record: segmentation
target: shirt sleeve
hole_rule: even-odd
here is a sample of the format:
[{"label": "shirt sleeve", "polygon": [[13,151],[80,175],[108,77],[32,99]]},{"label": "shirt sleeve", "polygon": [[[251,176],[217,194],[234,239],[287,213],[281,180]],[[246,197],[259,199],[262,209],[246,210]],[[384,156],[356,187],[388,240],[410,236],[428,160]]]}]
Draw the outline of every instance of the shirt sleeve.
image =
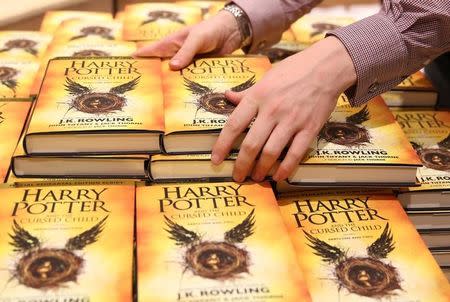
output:
[{"label": "shirt sleeve", "polygon": [[253,35],[252,43],[248,52],[253,53],[265,48],[279,41],[283,32],[289,28],[290,24],[308,12],[323,0],[233,0],[232,2],[239,6],[247,15],[251,23]]},{"label": "shirt sleeve", "polygon": [[355,106],[362,104],[377,95],[392,88],[412,73],[422,68],[438,56],[450,50],[450,1],[422,0],[383,0],[382,10],[377,14],[364,19],[351,25],[337,29],[328,34],[335,36],[343,43],[351,57],[357,74],[357,83],[345,92],[349,99],[351,104]]}]

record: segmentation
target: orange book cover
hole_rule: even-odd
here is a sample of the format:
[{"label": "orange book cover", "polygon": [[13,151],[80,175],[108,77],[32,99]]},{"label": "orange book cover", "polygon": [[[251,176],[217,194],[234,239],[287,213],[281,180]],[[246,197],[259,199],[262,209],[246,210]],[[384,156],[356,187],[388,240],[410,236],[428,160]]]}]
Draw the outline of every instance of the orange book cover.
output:
[{"label": "orange book cover", "polygon": [[404,90],[425,91],[436,91],[433,86],[431,82],[422,71],[416,71],[418,72],[412,74],[391,90]]},{"label": "orange book cover", "polygon": [[0,31],[0,58],[15,59],[36,59],[41,57],[44,53],[52,39],[52,35],[45,33],[34,31]]},{"label": "orange book cover", "polygon": [[200,8],[202,13],[203,19],[204,19],[210,16],[217,14],[220,9],[223,8],[226,3],[226,1],[218,1],[196,0],[182,0],[180,1],[176,1],[176,4],[179,5],[186,6],[186,5],[195,7]]},{"label": "orange book cover", "polygon": [[405,134],[417,153],[423,166],[418,169],[417,178],[421,185],[420,187],[414,187],[408,188],[408,191],[450,190],[450,111],[437,111],[431,108],[395,108],[393,113]]},{"label": "orange book cover", "polygon": [[186,183],[182,184],[158,185],[137,188],[137,226],[138,300],[143,302],[150,301],[167,302],[171,301],[198,302],[247,301],[278,301],[289,302],[310,301],[301,272],[296,262],[292,244],[289,240],[271,188],[268,183],[255,184],[219,183]]},{"label": "orange book cover", "polygon": [[198,23],[202,20],[202,13],[200,8],[192,6],[184,6],[171,3],[140,3],[125,6],[125,12],[123,34],[123,39],[130,41],[156,41],[161,39],[172,33],[176,32],[185,26],[192,25]]},{"label": "orange book cover", "polygon": [[270,61],[273,63],[280,61],[290,56],[295,54],[302,49],[299,47],[292,30],[288,28],[282,35],[281,39],[278,43],[274,45],[269,48],[262,50],[260,53],[269,57]]},{"label": "orange book cover", "polygon": [[101,130],[150,131],[160,132],[164,131],[163,104],[161,88],[161,62],[157,59],[136,59],[128,57],[80,58],[71,58],[65,57],[50,60],[31,120],[27,135],[39,133],[60,133],[77,131],[92,132]]},{"label": "orange book cover", "polygon": [[281,212],[297,252],[297,258],[304,273],[309,291],[313,301],[320,302],[324,301],[369,302],[383,301],[402,302],[410,301],[421,302],[450,302],[450,287],[441,270],[405,213],[401,205],[393,195],[381,195],[357,193],[324,194],[320,192],[305,192],[282,196],[279,200]]},{"label": "orange book cover", "polygon": [[[0,250],[0,263],[3,268],[0,272],[0,279],[3,283],[0,299],[6,301],[89,301],[95,302],[114,301],[120,302],[132,301],[132,272],[133,250],[134,206],[135,185],[121,186],[95,185],[87,185],[10,188],[0,188],[3,205],[0,210],[1,233]],[[117,238],[120,238],[120,249],[117,245]]]},{"label": "orange book cover", "polygon": [[24,60],[4,59],[0,59],[0,98],[28,98],[30,95],[33,82],[39,67],[40,62],[36,59]]},{"label": "orange book cover", "polygon": [[122,36],[122,23],[117,21],[112,21],[106,22],[103,20],[75,19],[70,19],[61,23],[61,24],[55,32],[52,44],[69,43],[75,43],[79,42],[83,43],[92,42],[100,43],[106,41],[117,40],[121,40]]},{"label": "orange book cover", "polygon": [[220,130],[235,107],[223,96],[226,90],[242,91],[255,84],[271,66],[266,56],[225,56],[221,57],[202,58],[196,59],[188,66],[180,71],[172,71],[169,66],[168,61],[163,61],[162,69],[163,77],[163,87],[165,103],[165,124],[166,134],[179,132]]},{"label": "orange book cover", "polygon": [[17,145],[29,111],[31,104],[31,100],[25,100],[21,101],[17,100],[0,100],[0,137],[2,138],[0,142],[0,182],[4,181],[8,171],[11,162],[11,158]]},{"label": "orange book cover", "polygon": [[53,41],[50,45],[42,59],[41,63],[32,85],[30,93],[32,95],[37,95],[42,84],[49,60],[58,57],[99,57],[122,56],[129,56],[136,51],[136,45],[134,42],[114,41],[108,41],[87,41],[65,42]]},{"label": "orange book cover", "polygon": [[110,22],[114,19],[110,13],[95,12],[77,11],[47,11],[44,16],[43,20],[41,24],[40,31],[45,33],[54,34],[54,33],[62,22],[68,20],[73,19],[77,19],[98,20],[106,22]]}]

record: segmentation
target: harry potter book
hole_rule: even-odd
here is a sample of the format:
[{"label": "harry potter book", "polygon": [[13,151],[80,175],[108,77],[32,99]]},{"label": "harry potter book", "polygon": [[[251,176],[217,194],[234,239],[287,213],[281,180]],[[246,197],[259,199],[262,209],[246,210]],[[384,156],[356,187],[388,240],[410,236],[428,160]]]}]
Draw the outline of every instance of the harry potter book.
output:
[{"label": "harry potter book", "polygon": [[415,226],[417,230],[441,230],[450,229],[450,208],[444,209],[446,208],[436,208],[434,209],[407,209],[406,212],[409,218]]},{"label": "harry potter book", "polygon": [[302,49],[298,45],[297,41],[291,29],[289,29],[283,33],[280,41],[276,44],[271,47],[261,51],[260,53],[267,56],[270,59],[271,63],[275,63],[284,59],[300,51]]},{"label": "harry potter book", "polygon": [[58,57],[72,57],[76,58],[83,57],[100,57],[123,56],[131,56],[136,50],[136,44],[132,42],[101,40],[103,41],[90,41],[60,42],[55,40],[50,45],[44,56],[31,88],[31,95],[37,95],[42,84],[49,60]]},{"label": "harry potter book", "polygon": [[30,95],[32,83],[39,67],[39,61],[36,59],[16,59],[4,59],[0,58],[0,98],[28,98]]},{"label": "harry potter book", "polygon": [[396,108],[393,113],[408,139],[416,151],[423,165],[417,172],[417,178],[421,186],[402,190],[398,197],[407,208],[439,207],[450,207],[450,112],[446,111],[438,111],[428,108]]},{"label": "harry potter book", "polygon": [[382,187],[411,186],[416,185],[416,173],[420,160],[391,113],[381,97],[377,97],[360,107],[351,107],[345,95],[341,95],[338,100],[337,105],[329,120],[325,124],[310,147],[310,151],[288,179],[289,183],[306,187],[319,186],[373,186]]},{"label": "harry potter book", "polygon": [[202,20],[202,13],[200,7],[178,5],[173,3],[139,3],[141,4],[126,5],[125,12],[123,34],[123,39],[130,41],[156,41],[161,39],[172,33],[177,31],[184,27],[198,23]]},{"label": "harry potter book", "polygon": [[54,34],[54,33],[62,22],[67,20],[74,19],[95,20],[107,22],[111,22],[113,19],[112,15],[109,13],[96,12],[76,11],[47,11],[45,15],[41,24],[40,31],[45,33]]},{"label": "harry potter book", "polygon": [[107,57],[103,58],[60,58],[50,60],[25,139],[24,145],[26,153],[31,155],[82,154],[135,154],[160,152],[160,136],[164,128],[162,95],[161,90],[161,62],[156,59],[136,59],[128,57]]},{"label": "harry potter book", "polygon": [[0,31],[0,58],[15,59],[36,59],[41,57],[45,51],[52,38],[50,34],[40,32],[30,31]]},{"label": "harry potter book", "polygon": [[[1,232],[0,251],[0,261],[3,268],[0,272],[0,279],[2,283],[1,300],[6,301],[132,301],[132,266],[133,250],[134,186],[83,185],[85,186],[60,186],[17,188],[1,188],[2,204],[0,211]],[[120,249],[116,244],[120,237]]]},{"label": "harry potter book", "polygon": [[348,193],[327,195],[318,192],[282,196],[279,200],[281,212],[297,252],[297,258],[304,273],[309,291],[313,301],[344,301],[348,302],[359,301],[385,301],[448,302],[450,298],[450,287],[442,272],[430,253],[399,203],[393,195],[376,195]]},{"label": "harry potter book", "polygon": [[430,81],[422,71],[417,71],[417,72],[409,76],[398,85],[389,91],[382,94],[382,96],[388,106],[435,106],[437,101],[438,93]]},{"label": "harry potter book", "polygon": [[272,191],[268,183],[256,184],[216,183],[158,185],[137,188],[137,253],[138,275],[138,301],[155,301],[162,302],[183,301],[187,302],[252,301],[278,301],[287,302],[310,301],[301,272],[296,262],[292,244],[289,240]]},{"label": "harry potter book", "polygon": [[418,231],[421,236],[422,239],[429,248],[439,247],[446,246],[449,244],[450,240],[450,228],[446,229],[439,229],[433,228],[435,229],[419,229]]},{"label": "harry potter book", "polygon": [[180,1],[176,1],[176,4],[178,5],[187,6],[185,5],[191,6],[198,7],[200,8],[202,13],[203,19],[205,19],[218,13],[218,11],[222,8],[223,8],[226,3],[226,1],[216,1],[192,0],[194,1],[187,0],[184,0]]},{"label": "harry potter book", "polygon": [[0,182],[3,182],[8,172],[12,156],[16,147],[31,105],[31,100],[4,100],[0,102],[0,137],[2,138],[0,141]]},{"label": "harry potter book", "polygon": [[[163,84],[165,113],[165,135],[163,141],[164,151],[170,154],[191,153],[209,153],[219,134],[235,106],[226,99],[224,95],[225,90],[243,91],[256,83],[270,67],[270,63],[266,56],[226,56],[222,57],[203,58],[195,59],[193,63],[179,71],[172,71],[169,67],[168,61],[164,61],[162,66],[163,74]],[[236,150],[239,146],[239,141],[235,145]],[[242,134],[240,140],[244,139]]]}]

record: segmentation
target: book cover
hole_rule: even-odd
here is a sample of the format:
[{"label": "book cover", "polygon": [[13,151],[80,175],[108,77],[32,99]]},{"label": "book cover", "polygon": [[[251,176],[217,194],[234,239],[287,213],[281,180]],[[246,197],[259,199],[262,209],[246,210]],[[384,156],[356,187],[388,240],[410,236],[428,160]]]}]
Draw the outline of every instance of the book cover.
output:
[{"label": "book cover", "polygon": [[163,61],[162,67],[165,114],[165,134],[180,132],[221,130],[235,106],[224,97],[225,90],[242,91],[255,84],[271,66],[266,56],[226,56],[224,57],[216,57],[195,59],[192,64],[179,71],[172,71],[169,66],[168,61]]},{"label": "book cover", "polygon": [[34,31],[0,31],[0,58],[17,59],[33,59],[40,58],[44,53],[52,38],[50,34]]},{"label": "book cover", "polygon": [[131,56],[136,50],[136,44],[132,42],[116,41],[86,41],[69,42],[63,42],[53,41],[50,45],[43,58],[31,88],[31,95],[37,95],[42,84],[49,60],[58,57],[72,57],[76,58],[81,57],[99,57],[122,56]]},{"label": "book cover", "polygon": [[325,164],[394,165],[411,165],[420,166],[420,162],[414,150],[409,143],[405,135],[381,97],[376,97],[363,106],[359,107],[352,107],[345,95],[340,95],[337,105],[329,120],[325,123],[318,136],[311,146],[311,150],[301,164]]},{"label": "book cover", "polygon": [[418,109],[408,108],[395,108],[393,113],[405,134],[417,153],[423,166],[418,169],[417,174],[417,178],[421,185],[420,187],[411,187],[407,191],[450,190],[450,112],[446,111],[436,111],[430,108],[422,108]]},{"label": "book cover", "polygon": [[218,11],[222,8],[223,8],[226,3],[226,1],[216,1],[192,0],[194,1],[187,0],[183,0],[181,1],[176,1],[176,5],[188,6],[186,5],[200,8],[202,13],[203,19],[205,19],[218,13]]},{"label": "book cover", "polygon": [[192,25],[198,23],[202,20],[202,13],[200,7],[178,5],[173,3],[141,3],[139,4],[127,5],[125,8],[125,13],[123,33],[123,39],[130,41],[156,41],[161,39],[172,33],[176,32],[185,26]]},{"label": "book cover", "polygon": [[280,41],[276,44],[269,48],[262,50],[260,53],[269,57],[270,61],[273,63],[280,61],[300,51],[302,49],[298,45],[297,41],[291,29],[288,29],[283,33]]},{"label": "book cover", "polygon": [[287,302],[310,301],[288,237],[269,183],[255,184],[217,183],[157,185],[137,188],[138,301],[170,301],[201,302],[238,301],[280,301]]},{"label": "book cover", "polygon": [[[0,188],[3,205],[0,210],[1,231],[0,254],[2,288],[0,295],[2,301],[100,301],[132,301],[132,273],[134,210],[134,200],[135,190],[134,186],[81,185],[77,186],[60,186],[17,188]],[[117,249],[117,238],[120,238],[121,244]]]},{"label": "book cover", "polygon": [[121,40],[122,34],[122,23],[117,21],[112,21],[106,22],[103,20],[70,19],[61,23],[61,24],[55,32],[52,44],[59,43],[78,43],[95,42],[100,43],[104,41]]},{"label": "book cover", "polygon": [[30,95],[32,85],[40,63],[37,59],[24,60],[4,59],[0,59],[0,98],[28,98]]},{"label": "book cover", "polygon": [[391,90],[404,90],[425,91],[436,91],[433,86],[431,82],[422,71],[417,71],[409,76],[395,87]]},{"label": "book cover", "polygon": [[31,105],[31,100],[25,100],[21,101],[15,100],[0,100],[0,137],[2,138],[0,142],[0,182],[4,181],[9,169],[11,158],[18,142]]},{"label": "book cover", "polygon": [[110,22],[114,19],[110,13],[95,12],[77,11],[47,11],[44,16],[43,20],[41,24],[40,31],[45,33],[54,34],[54,33],[62,22],[71,19],[76,19],[97,20],[106,22]]},{"label": "book cover", "polygon": [[159,59],[136,59],[128,57],[106,57],[104,58],[60,58],[50,60],[42,87],[31,120],[27,135],[38,133],[46,133],[84,131],[88,132],[103,131],[135,131],[158,132],[164,130],[163,109],[161,89],[161,64]]},{"label": "book cover", "polygon": [[399,203],[393,195],[377,195],[346,193],[328,195],[317,192],[281,196],[279,200],[281,212],[297,252],[297,258],[303,271],[313,301],[331,301],[362,302],[379,301],[404,302],[408,301],[423,302],[450,302],[450,287],[442,272]]}]

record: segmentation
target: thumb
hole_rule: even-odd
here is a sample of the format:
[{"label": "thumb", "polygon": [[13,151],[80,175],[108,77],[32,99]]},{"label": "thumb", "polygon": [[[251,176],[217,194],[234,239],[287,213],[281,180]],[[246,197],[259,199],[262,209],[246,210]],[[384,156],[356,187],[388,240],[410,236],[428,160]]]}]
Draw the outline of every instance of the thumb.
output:
[{"label": "thumb", "polygon": [[181,47],[171,60],[170,63],[170,67],[174,70],[178,70],[185,67],[190,64],[194,57],[199,51],[202,48],[204,41],[202,41],[202,37],[197,34],[191,32],[188,36],[184,42]]},{"label": "thumb", "polygon": [[245,94],[245,91],[236,92],[236,91],[231,90],[227,90],[225,93],[225,97],[232,103],[235,105],[238,105],[241,101],[243,98]]}]

